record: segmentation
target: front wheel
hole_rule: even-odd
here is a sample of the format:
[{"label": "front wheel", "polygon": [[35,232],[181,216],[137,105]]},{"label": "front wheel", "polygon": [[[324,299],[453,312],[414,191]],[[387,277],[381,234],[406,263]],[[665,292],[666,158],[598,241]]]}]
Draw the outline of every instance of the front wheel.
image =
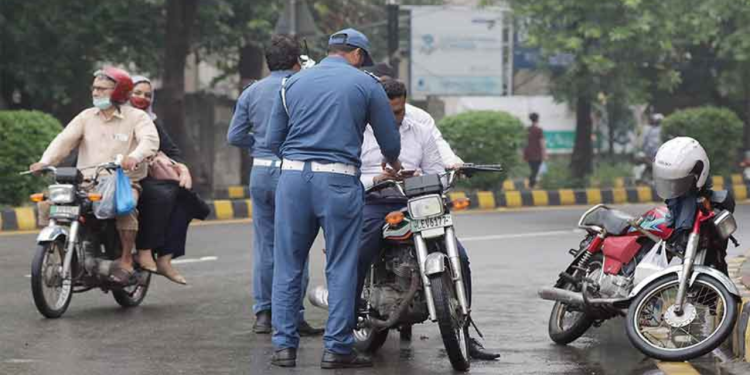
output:
[{"label": "front wheel", "polygon": [[39,312],[44,316],[51,319],[58,318],[64,314],[70,303],[72,295],[72,282],[69,276],[64,279],[62,273],[65,254],[65,241],[61,240],[44,243],[38,246],[33,259],[31,269],[31,284],[33,300]]},{"label": "front wheel", "polygon": [[113,296],[116,302],[121,306],[125,308],[135,307],[141,304],[147,294],[151,278],[151,273],[146,273],[143,281],[139,281],[137,284],[117,290],[113,290]]},{"label": "front wheel", "polygon": [[665,361],[685,361],[704,355],[719,346],[731,333],[738,315],[737,300],[720,281],[707,275],[699,275],[687,291],[682,314],[676,314],[674,310],[676,297],[679,286],[679,278],[673,274],[657,280],[640,292],[633,301],[629,309],[626,322],[627,335],[635,347],[648,356]]},{"label": "front wheel", "polygon": [[458,371],[464,371],[468,370],[470,366],[469,357],[469,348],[468,319],[463,314],[454,289],[454,285],[450,275],[450,271],[447,270],[439,275],[434,275],[430,277],[431,288],[434,300],[438,324],[444,345],[450,361],[454,369]]}]

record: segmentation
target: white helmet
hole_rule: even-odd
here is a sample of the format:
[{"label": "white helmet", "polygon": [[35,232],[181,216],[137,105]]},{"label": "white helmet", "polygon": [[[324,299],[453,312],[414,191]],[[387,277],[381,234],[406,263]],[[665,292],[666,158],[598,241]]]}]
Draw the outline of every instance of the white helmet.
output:
[{"label": "white helmet", "polygon": [[653,166],[653,175],[657,194],[664,199],[669,199],[679,197],[686,193],[694,187],[701,189],[706,183],[710,168],[709,160],[705,151],[695,139],[688,137],[677,137],[663,144],[656,154]]}]

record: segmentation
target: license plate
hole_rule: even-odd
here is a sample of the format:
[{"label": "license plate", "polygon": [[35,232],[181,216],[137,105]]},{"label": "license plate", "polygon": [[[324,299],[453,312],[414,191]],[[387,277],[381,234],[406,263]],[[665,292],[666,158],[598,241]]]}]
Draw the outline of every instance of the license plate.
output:
[{"label": "license plate", "polygon": [[74,218],[79,215],[80,209],[78,206],[52,206],[50,209],[50,217],[57,217]]},{"label": "license plate", "polygon": [[412,232],[420,232],[432,229],[441,228],[453,225],[452,220],[452,216],[450,214],[431,218],[412,220]]}]

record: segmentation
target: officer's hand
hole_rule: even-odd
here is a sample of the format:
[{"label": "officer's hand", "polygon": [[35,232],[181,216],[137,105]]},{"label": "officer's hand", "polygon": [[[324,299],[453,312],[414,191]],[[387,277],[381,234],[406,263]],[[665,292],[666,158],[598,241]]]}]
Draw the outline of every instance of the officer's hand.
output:
[{"label": "officer's hand", "polygon": [[398,181],[402,178],[396,172],[389,168],[384,168],[381,174],[378,175],[373,178],[374,185],[384,181],[389,180],[393,180]]}]

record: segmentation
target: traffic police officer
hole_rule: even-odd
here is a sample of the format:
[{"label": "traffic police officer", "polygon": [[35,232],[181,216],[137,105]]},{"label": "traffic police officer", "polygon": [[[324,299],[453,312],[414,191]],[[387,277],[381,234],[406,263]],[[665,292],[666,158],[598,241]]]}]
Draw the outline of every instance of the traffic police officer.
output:
[{"label": "traffic police officer", "polygon": [[[269,76],[244,89],[240,97],[227,134],[227,142],[234,146],[250,150],[253,160],[253,165],[250,181],[250,191],[253,208],[253,295],[255,303],[253,309],[256,319],[253,329],[258,334],[270,334],[272,329],[271,322],[271,306],[274,260],[274,227],[275,193],[280,171],[280,161],[266,145],[265,138],[270,112],[283,80],[300,70],[299,56],[301,51],[298,43],[290,37],[274,35],[265,51],[266,62],[271,72]],[[304,319],[304,307],[299,310],[299,334],[304,335],[314,335],[322,333],[322,329],[312,328]],[[306,290],[308,282],[308,270],[306,266],[302,281],[302,290]]]},{"label": "traffic police officer", "polygon": [[275,366],[289,367],[296,366],[296,350],[299,344],[296,319],[301,295],[300,282],[311,245],[322,226],[326,244],[326,273],[328,289],[329,316],[324,337],[325,350],[321,362],[321,368],[367,367],[372,365],[371,360],[353,351],[354,310],[359,239],[362,225],[363,189],[359,179],[360,156],[365,126],[370,123],[385,160],[395,169],[399,170],[400,137],[388,99],[378,80],[356,68],[372,64],[367,37],[353,29],[346,29],[332,35],[329,40],[329,55],[315,67],[301,72],[286,80],[273,106],[267,137],[269,148],[284,159],[276,197],[275,250],[275,264],[272,301],[275,352],[272,361]]}]

